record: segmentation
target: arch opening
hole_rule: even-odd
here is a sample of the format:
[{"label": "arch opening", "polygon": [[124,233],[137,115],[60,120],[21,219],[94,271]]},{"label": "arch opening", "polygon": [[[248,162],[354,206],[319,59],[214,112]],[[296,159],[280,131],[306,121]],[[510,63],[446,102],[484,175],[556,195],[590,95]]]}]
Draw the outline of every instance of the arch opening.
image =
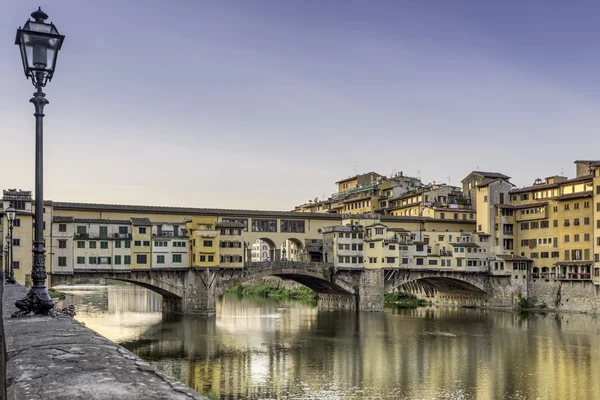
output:
[{"label": "arch opening", "polygon": [[484,290],[471,283],[459,279],[447,277],[424,277],[405,282],[404,282],[397,286],[389,289],[388,292],[410,288],[410,285],[416,283],[424,286],[429,289],[435,290],[436,292],[451,293],[461,293],[470,294],[485,295],[486,293]]},{"label": "arch opening", "polygon": [[300,240],[295,238],[288,238],[282,243],[281,250],[281,261],[303,261],[304,259],[303,252],[304,254],[304,246]]}]

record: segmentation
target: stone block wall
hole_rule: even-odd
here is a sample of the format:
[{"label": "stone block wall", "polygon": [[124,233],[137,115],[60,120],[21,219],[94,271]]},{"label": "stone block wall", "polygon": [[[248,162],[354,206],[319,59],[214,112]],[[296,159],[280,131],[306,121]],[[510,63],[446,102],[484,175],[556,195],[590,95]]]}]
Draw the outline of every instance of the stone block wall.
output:
[{"label": "stone block wall", "polygon": [[529,296],[534,298],[538,305],[543,303],[549,308],[561,311],[577,312],[596,313],[600,313],[600,288],[589,281],[553,281],[537,280],[530,283],[530,287]]},{"label": "stone block wall", "polygon": [[384,294],[385,290],[384,279],[384,269],[365,269],[362,273],[358,290],[358,307],[360,311],[383,311],[384,305]]},{"label": "stone block wall", "polygon": [[317,306],[319,310],[335,311],[344,310],[356,310],[356,297],[351,295],[331,294],[323,294],[319,293],[317,300]]}]

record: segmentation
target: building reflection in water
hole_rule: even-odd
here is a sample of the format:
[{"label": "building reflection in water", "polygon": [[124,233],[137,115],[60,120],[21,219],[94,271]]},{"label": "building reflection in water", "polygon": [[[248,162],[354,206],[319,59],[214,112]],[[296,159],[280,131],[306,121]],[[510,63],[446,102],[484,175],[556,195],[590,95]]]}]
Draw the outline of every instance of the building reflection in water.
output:
[{"label": "building reflection in water", "polygon": [[[211,319],[160,314],[161,297],[143,289],[128,287],[110,287],[97,293],[78,296],[76,300],[91,306],[76,317],[93,329],[128,348],[160,369],[201,392],[218,394],[225,399],[268,398],[305,399],[359,398],[388,399],[439,398],[481,399],[512,398],[576,399],[597,398],[600,383],[593,377],[599,373],[600,325],[597,319],[583,315],[538,315],[522,316],[511,313],[455,308],[422,308],[415,310],[391,310],[377,314],[361,313],[319,312],[311,306],[283,301],[226,297],[218,303],[217,316]],[[106,305],[97,305],[102,298]]]}]

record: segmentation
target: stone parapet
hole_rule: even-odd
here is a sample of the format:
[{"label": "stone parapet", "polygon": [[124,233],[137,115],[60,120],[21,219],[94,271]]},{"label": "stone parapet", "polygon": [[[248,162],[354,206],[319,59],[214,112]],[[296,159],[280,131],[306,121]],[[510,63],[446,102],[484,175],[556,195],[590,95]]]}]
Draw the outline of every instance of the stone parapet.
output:
[{"label": "stone parapet", "polygon": [[151,366],[127,350],[91,330],[69,317],[61,316],[55,318],[32,316],[20,318],[7,318],[16,310],[14,306],[15,300],[24,297],[27,292],[23,286],[16,285],[5,285],[2,301],[7,360],[6,370],[7,398],[16,400],[55,399],[83,399],[87,400],[102,399],[188,400],[192,399],[207,400],[205,397],[180,382],[157,371]]}]

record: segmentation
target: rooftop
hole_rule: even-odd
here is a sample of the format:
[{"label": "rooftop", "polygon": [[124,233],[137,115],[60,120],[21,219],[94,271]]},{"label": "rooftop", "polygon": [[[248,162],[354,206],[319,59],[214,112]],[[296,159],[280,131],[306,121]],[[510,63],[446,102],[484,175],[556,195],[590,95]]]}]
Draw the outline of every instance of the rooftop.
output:
[{"label": "rooftop", "polygon": [[539,184],[517,189],[513,189],[508,193],[512,194],[524,193],[528,192],[543,189],[556,188],[566,184],[582,182],[590,180],[590,182],[593,178],[593,175],[587,175],[555,183],[547,183]]}]

